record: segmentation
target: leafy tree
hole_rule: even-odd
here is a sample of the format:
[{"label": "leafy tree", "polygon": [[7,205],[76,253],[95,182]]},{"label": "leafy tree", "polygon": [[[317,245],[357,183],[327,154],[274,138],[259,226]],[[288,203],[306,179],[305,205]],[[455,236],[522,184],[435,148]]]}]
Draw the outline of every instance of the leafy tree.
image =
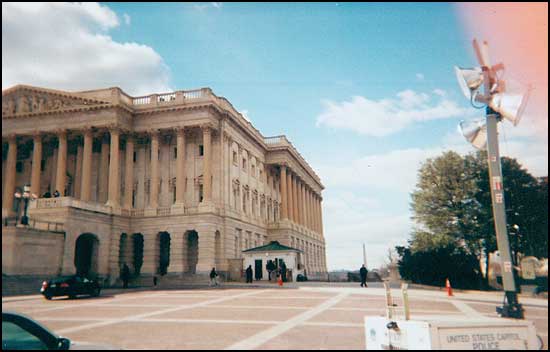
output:
[{"label": "leafy tree", "polygon": [[430,248],[425,250],[413,252],[409,247],[396,247],[401,259],[398,261],[400,274],[403,279],[411,281],[415,283],[439,286],[444,286],[447,278],[451,281],[453,287],[468,289],[479,288],[479,283],[481,278],[477,257],[467,252],[465,248],[452,245],[442,247],[436,248]]},{"label": "leafy tree", "polygon": [[[418,250],[436,247],[453,242],[458,244],[468,239],[471,234],[476,232],[476,223],[474,215],[477,207],[475,196],[477,188],[476,176],[468,166],[463,158],[457,153],[450,151],[434,159],[429,159],[424,163],[419,172],[419,179],[415,190],[412,194],[412,201],[413,219],[426,229],[415,232],[414,236],[417,240],[414,247]],[[431,235],[437,235],[437,238],[427,239]]]},{"label": "leafy tree", "polygon": [[[433,159],[428,159],[421,167],[416,188],[411,195],[413,218],[419,226],[413,231],[408,252],[402,247],[400,253],[403,265],[428,265],[427,270],[434,270],[433,265],[439,265],[422,257],[426,253],[439,256],[445,254],[456,255],[442,249],[457,248],[463,250],[465,254],[478,258],[497,249],[496,235],[495,235],[487,156],[486,152],[479,152],[462,157],[458,154],[451,151]],[[515,159],[501,158],[507,219],[511,245],[526,255],[547,256],[548,246],[548,187],[547,178],[538,180],[528,173]],[[424,272],[430,278],[433,273]],[[518,230],[513,225],[520,226]],[[405,260],[404,255],[410,256]]]}]

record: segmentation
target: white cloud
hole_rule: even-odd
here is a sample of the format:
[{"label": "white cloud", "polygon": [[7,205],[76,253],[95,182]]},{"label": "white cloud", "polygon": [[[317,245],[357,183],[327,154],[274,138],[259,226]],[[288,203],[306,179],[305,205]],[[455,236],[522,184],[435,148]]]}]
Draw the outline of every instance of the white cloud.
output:
[{"label": "white cloud", "polygon": [[416,78],[419,80],[424,80],[425,77],[424,76],[422,73],[416,73]]},{"label": "white cloud", "polygon": [[328,100],[321,101],[325,109],[317,118],[317,127],[324,126],[329,128],[350,130],[360,134],[380,137],[392,134],[402,130],[414,123],[434,120],[469,116],[473,114],[472,109],[460,108],[456,103],[441,95],[436,93],[437,97],[424,93],[419,93],[409,89],[396,93],[396,98],[375,100],[359,96],[352,97],[351,101],[335,102]]},{"label": "white cloud", "polygon": [[120,25],[119,17],[107,7],[96,3],[2,3],[2,89],[7,88],[16,84],[26,84],[68,90],[81,90],[117,86],[134,95],[169,91],[169,70],[160,55],[148,46],[136,43],[120,43],[113,40],[108,34],[109,30]]},{"label": "white cloud", "polygon": [[211,2],[209,3],[202,3],[193,5],[194,8],[201,11],[209,8],[213,8],[220,9],[223,7],[223,3],[221,2]]},{"label": "white cloud", "polygon": [[130,25],[131,23],[131,18],[128,14],[124,13],[123,16],[124,21],[126,25]]}]

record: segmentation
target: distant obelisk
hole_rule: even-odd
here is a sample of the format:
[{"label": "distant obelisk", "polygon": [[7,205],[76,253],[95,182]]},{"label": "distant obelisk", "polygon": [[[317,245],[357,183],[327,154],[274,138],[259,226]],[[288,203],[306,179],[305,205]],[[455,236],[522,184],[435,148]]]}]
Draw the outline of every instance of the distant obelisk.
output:
[{"label": "distant obelisk", "polygon": [[366,268],[367,266],[366,251],[365,244],[363,244],[363,263],[365,266]]}]

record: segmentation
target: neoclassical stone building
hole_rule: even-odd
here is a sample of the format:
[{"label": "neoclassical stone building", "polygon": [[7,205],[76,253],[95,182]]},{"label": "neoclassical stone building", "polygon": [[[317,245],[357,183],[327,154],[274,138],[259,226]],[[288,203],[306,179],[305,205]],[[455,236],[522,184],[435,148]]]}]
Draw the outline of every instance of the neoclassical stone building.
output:
[{"label": "neoclassical stone building", "polygon": [[[126,263],[143,277],[164,273],[185,277],[185,273],[195,274],[206,273],[213,267],[224,273],[242,257],[242,251],[273,241],[301,250],[301,267],[310,277],[326,275],[325,244],[323,234],[321,180],[285,136],[265,137],[224,98],[217,96],[208,88],[138,97],[131,97],[118,88],[73,92],[19,85],[2,91],[2,169],[3,191],[2,216],[6,219],[15,217],[14,193],[28,184],[39,198],[29,203],[30,228],[40,223],[55,223],[63,231],[59,258],[50,258],[48,263],[57,263],[59,275],[80,272],[94,273],[113,281],[118,278],[122,264]],[[3,252],[21,250],[21,246],[7,247],[3,246]],[[17,254],[10,252],[16,266]],[[61,197],[52,197],[56,189]]]}]

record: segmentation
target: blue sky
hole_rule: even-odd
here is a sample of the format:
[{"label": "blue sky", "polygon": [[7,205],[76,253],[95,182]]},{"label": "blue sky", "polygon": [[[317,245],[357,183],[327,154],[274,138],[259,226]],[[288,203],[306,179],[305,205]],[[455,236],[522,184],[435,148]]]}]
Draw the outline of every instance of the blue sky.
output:
[{"label": "blue sky", "polygon": [[[211,87],[216,94],[227,97],[265,136],[285,134],[316,170],[326,187],[324,194],[324,220],[329,269],[358,268],[362,261],[361,243],[366,243],[369,267],[382,265],[387,248],[407,242],[411,227],[409,202],[419,162],[449,149],[465,153],[473,150],[457,134],[457,124],[462,119],[480,116],[459,92],[452,65],[471,66],[476,64],[470,38],[465,32],[453,4],[371,4],[349,3],[292,4],[178,3],[166,4],[104,3],[100,5],[45,5],[39,8],[42,20],[32,21],[32,11],[22,6],[3,5],[3,89],[14,83],[30,83],[74,90],[117,85],[132,94],[148,94],[165,90]],[[66,43],[82,42],[82,50],[68,46],[63,72],[74,64],[78,75],[64,80],[40,75],[25,76],[14,69],[22,59],[4,52],[25,52],[24,44],[9,46],[11,33],[51,27],[70,28]],[[523,131],[505,127],[509,139],[502,152],[517,157],[536,175],[547,174],[547,134],[537,134],[534,120],[526,120]],[[29,21],[26,27],[9,22],[15,15]],[[43,52],[44,61],[59,57]],[[95,61],[88,57],[92,47],[97,54]],[[47,68],[55,71],[54,63]]]}]

